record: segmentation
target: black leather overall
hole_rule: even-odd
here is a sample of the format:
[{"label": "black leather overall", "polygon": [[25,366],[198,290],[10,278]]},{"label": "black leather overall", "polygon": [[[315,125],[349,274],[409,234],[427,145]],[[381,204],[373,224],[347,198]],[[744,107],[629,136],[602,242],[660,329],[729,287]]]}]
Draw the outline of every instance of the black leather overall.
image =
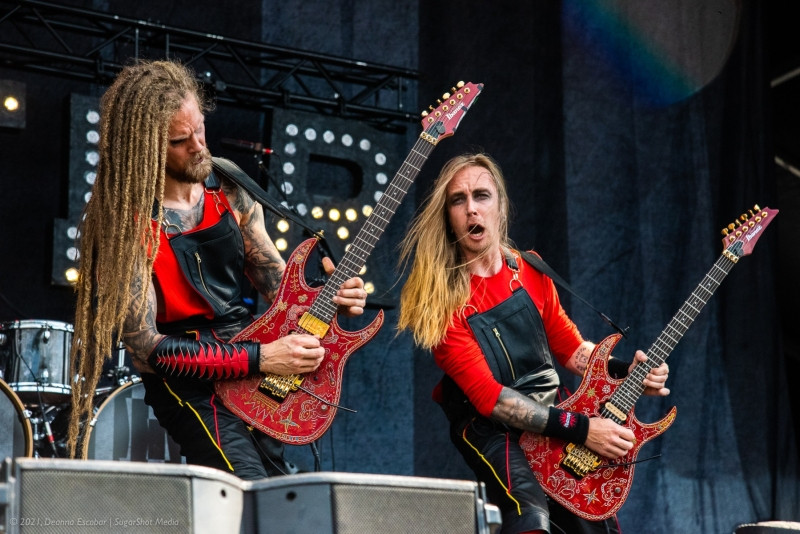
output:
[{"label": "black leather overall", "polygon": [[[175,377],[162,378],[146,373],[141,377],[146,389],[145,402],[152,407],[156,418],[178,444],[188,463],[218,468],[244,479],[259,479],[293,472],[297,469],[285,460],[283,443],[250,427],[217,400],[214,391],[213,381]],[[214,310],[214,320],[200,317],[158,325],[159,333],[211,340],[228,341],[252,322],[252,316],[243,301],[244,245],[242,236],[233,214],[226,209],[219,222],[211,227],[189,233],[172,235],[168,241],[175,253],[184,275]],[[204,185],[209,189],[219,188],[219,182],[212,173]]]},{"label": "black leather overall", "polygon": [[[450,422],[451,439],[479,480],[485,483],[489,500],[501,509],[503,518],[502,534],[540,530],[554,533],[618,533],[617,528],[611,519],[604,522],[591,522],[578,518],[547,497],[533,474],[527,459],[518,444],[521,431],[480,415],[454,381],[445,375],[442,381],[443,408]],[[509,298],[489,310],[469,316],[467,322],[483,352],[489,367],[497,381],[546,405],[553,405],[560,381],[556,371],[541,315],[526,291],[520,287],[514,290]],[[517,264],[509,253],[506,258],[509,269],[516,270]]]}]

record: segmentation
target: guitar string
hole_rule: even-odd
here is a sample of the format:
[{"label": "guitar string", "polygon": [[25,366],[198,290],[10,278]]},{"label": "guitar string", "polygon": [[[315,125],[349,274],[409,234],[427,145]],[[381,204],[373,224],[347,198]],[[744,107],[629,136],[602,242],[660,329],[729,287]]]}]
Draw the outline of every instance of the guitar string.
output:
[{"label": "guitar string", "polygon": [[[625,414],[629,411],[644,391],[644,386],[641,382],[650,370],[659,366],[663,363],[688,329],[725,277],[732,269],[735,263],[723,254],[720,257],[662,332],[648,352],[648,366],[636,366],[631,374],[608,400]],[[704,299],[697,293],[701,290],[707,291],[708,296]],[[603,408],[604,415],[616,420],[614,416]],[[678,337],[672,337],[671,332],[677,333]]]},{"label": "guitar string", "polygon": [[[373,213],[369,216],[349,248],[347,253],[319,296],[312,305],[312,314],[327,323],[331,320],[337,311],[337,307],[332,301],[332,297],[342,282],[360,270],[397,209],[427,158],[435,146],[421,138],[416,143],[398,172],[382,196]],[[408,183],[405,190],[397,184],[404,180]],[[372,231],[373,227],[380,231]],[[417,154],[420,159],[414,159]],[[389,206],[394,201],[394,207]],[[353,261],[353,256],[359,261]],[[366,237],[373,237],[371,241]]]}]

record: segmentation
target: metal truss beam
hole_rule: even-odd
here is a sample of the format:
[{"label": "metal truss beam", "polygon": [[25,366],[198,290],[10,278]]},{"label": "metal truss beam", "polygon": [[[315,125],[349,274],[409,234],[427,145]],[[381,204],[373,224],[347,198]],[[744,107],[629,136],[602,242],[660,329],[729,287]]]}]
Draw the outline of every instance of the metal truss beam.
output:
[{"label": "metal truss beam", "polygon": [[166,58],[178,59],[191,66],[219,102],[251,109],[265,110],[277,107],[309,111],[335,116],[363,120],[383,129],[401,131],[418,116],[409,106],[415,103],[418,73],[412,70],[280,47],[167,26],[162,24],[34,0],[0,0],[0,66],[107,85],[122,67],[133,58],[155,59]]}]

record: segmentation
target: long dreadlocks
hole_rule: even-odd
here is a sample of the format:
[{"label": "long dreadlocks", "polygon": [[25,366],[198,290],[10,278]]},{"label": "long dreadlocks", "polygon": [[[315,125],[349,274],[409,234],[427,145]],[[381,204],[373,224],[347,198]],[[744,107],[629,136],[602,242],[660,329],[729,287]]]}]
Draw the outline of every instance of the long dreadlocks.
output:
[{"label": "long dreadlocks", "polygon": [[[172,61],[142,61],[123,69],[101,99],[101,116],[99,150],[100,158],[91,198],[86,207],[80,230],[80,276],[76,287],[77,297],[73,339],[70,356],[72,377],[77,377],[72,386],[72,408],[69,426],[68,447],[70,456],[75,457],[82,426],[93,410],[93,397],[105,361],[120,344],[123,324],[132,300],[131,289],[136,281],[149,283],[160,235],[150,219],[156,205],[158,225],[164,220],[161,205],[163,199],[169,127],[172,118],[187,97],[194,94],[202,112],[209,108],[194,74],[187,68]],[[89,440],[82,440],[81,454],[86,455]]]}]

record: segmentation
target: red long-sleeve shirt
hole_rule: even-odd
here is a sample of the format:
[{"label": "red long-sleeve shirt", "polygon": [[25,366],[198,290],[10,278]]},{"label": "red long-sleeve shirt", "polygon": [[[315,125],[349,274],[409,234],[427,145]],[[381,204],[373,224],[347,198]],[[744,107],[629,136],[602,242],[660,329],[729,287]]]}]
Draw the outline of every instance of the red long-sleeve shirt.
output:
[{"label": "red long-sleeve shirt", "polygon": [[[433,349],[433,356],[438,366],[455,381],[481,415],[490,416],[503,387],[494,377],[466,319],[456,312],[453,323],[448,329],[444,340]],[[560,364],[564,364],[583,341],[579,330],[561,307],[559,298],[552,280],[532,267],[516,254],[520,280],[541,315],[552,354]],[[486,278],[473,275],[471,281],[471,296],[465,307],[466,316],[488,310],[511,296],[512,290],[519,287],[517,282],[511,287],[513,272],[505,264],[498,274]],[[434,400],[440,400],[440,393],[438,385],[434,393]]]}]

